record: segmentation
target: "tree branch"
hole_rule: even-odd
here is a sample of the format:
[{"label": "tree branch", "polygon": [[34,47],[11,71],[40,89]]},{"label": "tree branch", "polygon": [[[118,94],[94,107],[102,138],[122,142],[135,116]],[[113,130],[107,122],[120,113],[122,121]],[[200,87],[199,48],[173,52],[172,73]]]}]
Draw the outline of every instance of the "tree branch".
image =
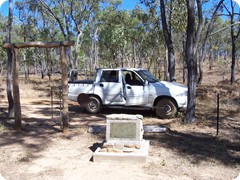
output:
[{"label": "tree branch", "polygon": [[197,46],[200,39],[201,31],[202,31],[203,21],[202,7],[201,0],[197,0],[198,17],[198,25],[195,37],[195,43],[194,41],[195,46]]},{"label": "tree branch", "polygon": [[226,29],[233,26],[237,24],[240,24],[240,21],[235,23],[220,29],[221,30],[218,30],[210,34],[210,36],[211,36]]},{"label": "tree branch", "polygon": [[231,14],[231,13],[228,8],[227,8],[225,4],[223,4],[224,7],[229,14],[230,16]]},{"label": "tree branch", "polygon": [[65,39],[66,37],[65,30],[64,29],[59,18],[55,15],[51,9],[43,0],[39,0],[40,2],[43,6],[50,14],[51,15],[53,16],[58,23],[62,32],[62,33]]}]

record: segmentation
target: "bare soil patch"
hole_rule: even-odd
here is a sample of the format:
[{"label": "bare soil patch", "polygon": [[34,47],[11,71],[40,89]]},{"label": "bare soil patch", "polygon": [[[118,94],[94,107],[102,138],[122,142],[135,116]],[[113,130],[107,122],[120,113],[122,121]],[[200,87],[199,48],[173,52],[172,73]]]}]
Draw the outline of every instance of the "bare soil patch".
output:
[{"label": "bare soil patch", "polygon": [[[69,102],[70,130],[69,135],[63,135],[60,128],[61,124],[59,114],[57,92],[54,98],[54,116],[52,120],[50,92],[50,85],[57,85],[59,81],[49,82],[47,78],[43,80],[37,77],[30,77],[30,81],[26,85],[22,79],[20,86],[21,96],[22,114],[23,126],[22,131],[16,132],[13,128],[14,120],[7,117],[7,103],[4,77],[0,77],[0,172],[3,177],[9,180],[26,179],[97,179],[185,179],[198,179],[202,180],[207,179],[231,180],[237,177],[240,172],[240,77],[238,70],[237,74],[237,83],[231,86],[229,82],[217,73],[219,67],[215,66],[211,71],[207,71],[205,76],[203,85],[198,87],[197,108],[197,121],[189,125],[183,125],[181,115],[175,119],[165,120],[157,119],[152,111],[113,110],[107,109],[103,110],[101,114],[94,115],[88,114],[75,102]],[[143,114],[145,125],[154,124],[167,126],[170,130],[164,133],[145,133],[144,138],[150,140],[150,144],[149,157],[147,163],[143,164],[119,163],[97,163],[91,161],[92,153],[105,137],[105,133],[94,134],[88,133],[88,127],[92,125],[105,125],[105,115],[112,113]],[[219,135],[216,137],[216,99],[218,92],[220,95],[220,124]]]}]

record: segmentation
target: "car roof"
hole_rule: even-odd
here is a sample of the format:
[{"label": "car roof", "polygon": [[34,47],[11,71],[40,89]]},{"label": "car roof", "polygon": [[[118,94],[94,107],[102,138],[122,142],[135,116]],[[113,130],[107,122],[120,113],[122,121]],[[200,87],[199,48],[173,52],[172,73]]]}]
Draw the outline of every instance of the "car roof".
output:
[{"label": "car roof", "polygon": [[119,70],[117,71],[121,70],[120,71],[124,70],[137,71],[142,70],[146,70],[142,68],[97,68],[97,70]]}]

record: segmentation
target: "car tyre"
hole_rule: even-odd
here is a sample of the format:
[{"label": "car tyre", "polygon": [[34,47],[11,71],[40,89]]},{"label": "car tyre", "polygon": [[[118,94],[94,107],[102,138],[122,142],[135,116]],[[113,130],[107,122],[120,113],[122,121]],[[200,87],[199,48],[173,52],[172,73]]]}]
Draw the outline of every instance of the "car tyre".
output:
[{"label": "car tyre", "polygon": [[100,112],[102,107],[102,104],[100,100],[99,99],[99,98],[92,96],[90,98],[89,96],[89,101],[86,105],[86,107],[85,105],[87,111],[92,114],[95,114]]},{"label": "car tyre", "polygon": [[174,101],[168,98],[163,98],[165,99],[160,99],[157,103],[155,107],[155,110],[157,117],[164,119],[169,119],[175,117],[175,116],[177,112],[177,106]]}]

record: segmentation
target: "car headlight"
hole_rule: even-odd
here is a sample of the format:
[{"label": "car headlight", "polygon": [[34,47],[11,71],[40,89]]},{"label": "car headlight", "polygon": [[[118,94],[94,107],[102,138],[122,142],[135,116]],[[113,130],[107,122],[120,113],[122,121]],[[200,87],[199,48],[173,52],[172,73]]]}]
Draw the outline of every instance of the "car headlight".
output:
[{"label": "car headlight", "polygon": [[178,98],[180,95],[182,97],[187,96],[187,92],[189,91],[185,91],[179,94],[177,94]]}]

